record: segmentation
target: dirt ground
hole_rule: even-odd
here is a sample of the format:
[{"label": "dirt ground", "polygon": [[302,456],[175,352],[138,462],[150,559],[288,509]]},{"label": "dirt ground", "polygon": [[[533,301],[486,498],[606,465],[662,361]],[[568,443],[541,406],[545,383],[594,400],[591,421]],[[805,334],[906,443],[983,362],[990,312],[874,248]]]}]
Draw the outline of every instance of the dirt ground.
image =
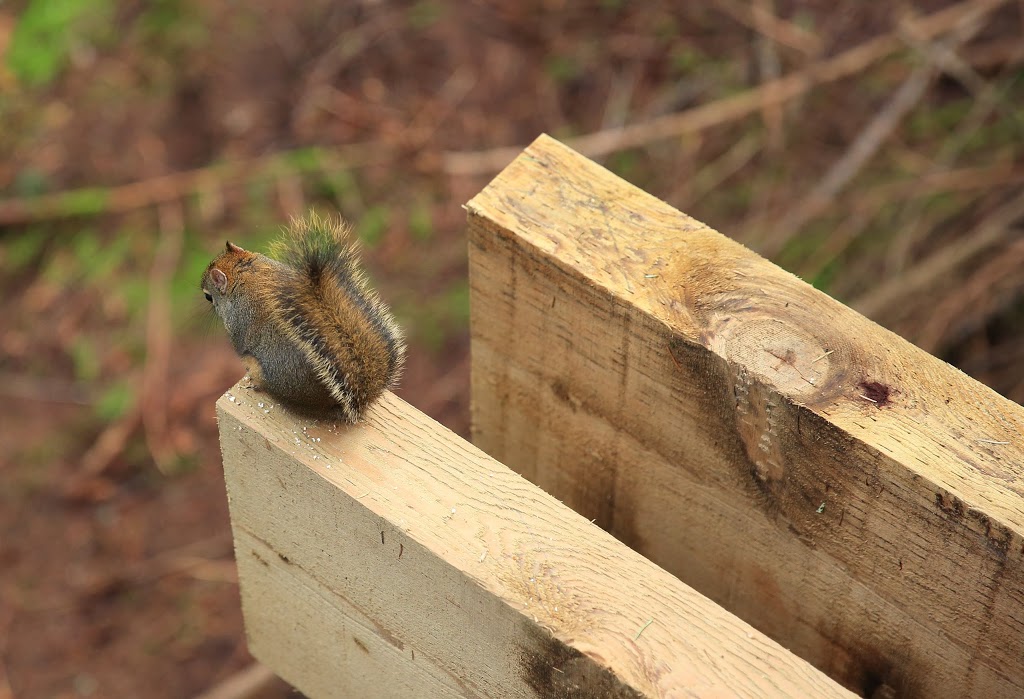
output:
[{"label": "dirt ground", "polygon": [[[258,249],[291,217],[311,207],[341,213],[355,223],[371,276],[408,331],[411,349],[400,396],[468,438],[468,292],[462,206],[505,162],[492,149],[526,144],[543,131],[567,141],[627,179],[756,250],[1018,402],[1024,400],[1024,36],[1024,4],[928,1],[893,3],[708,0],[704,3],[367,1],[351,2],[96,1],[20,0],[0,8],[0,286],[5,300],[0,335],[0,697],[192,697],[231,679],[252,664],[244,639],[213,405],[243,371],[198,291],[199,274],[227,238]],[[264,687],[262,696],[294,696],[279,680]],[[608,148],[575,138],[605,131]]]}]

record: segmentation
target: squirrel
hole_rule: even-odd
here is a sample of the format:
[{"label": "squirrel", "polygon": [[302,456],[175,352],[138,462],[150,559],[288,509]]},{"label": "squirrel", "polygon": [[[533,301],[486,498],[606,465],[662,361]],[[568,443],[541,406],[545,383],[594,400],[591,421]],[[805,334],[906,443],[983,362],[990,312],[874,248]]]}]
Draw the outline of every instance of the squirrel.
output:
[{"label": "squirrel", "polygon": [[206,268],[201,283],[202,292],[224,324],[234,348],[241,357],[254,388],[263,391],[297,413],[355,423],[384,391],[396,386],[403,364],[405,349],[402,333],[388,308],[369,285],[359,263],[359,250],[348,226],[339,219],[324,218],[312,213],[305,218],[293,218],[282,237],[271,246],[270,256],[250,252],[227,240],[226,247]]}]

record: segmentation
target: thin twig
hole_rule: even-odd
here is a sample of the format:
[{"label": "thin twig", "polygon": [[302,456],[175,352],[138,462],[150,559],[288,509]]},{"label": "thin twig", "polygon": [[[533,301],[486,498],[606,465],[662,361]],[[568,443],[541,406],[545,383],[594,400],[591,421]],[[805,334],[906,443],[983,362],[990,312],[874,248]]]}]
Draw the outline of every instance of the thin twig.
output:
[{"label": "thin twig", "polygon": [[[994,85],[985,85],[981,91],[977,93],[968,113],[958,124],[954,132],[941,144],[932,164],[920,179],[924,179],[948,169],[950,165],[954,163],[988,117],[998,106],[1007,88],[1000,89]],[[911,250],[916,247],[924,215],[925,203],[920,198],[903,200],[908,202],[898,214],[895,219],[903,232],[890,253],[890,268],[898,270],[903,268]],[[990,187],[983,177],[978,177],[976,173],[961,173],[957,176],[961,182],[970,182],[975,186]],[[1012,84],[1013,80],[1007,77],[1006,84]]]},{"label": "thin twig", "polygon": [[[757,38],[756,45],[761,82],[775,83],[781,77],[781,64],[775,41],[767,31],[778,21],[774,13],[774,0],[754,0],[753,8],[756,27],[761,35]],[[784,120],[783,102],[768,97],[762,106],[762,118],[766,127],[768,148],[770,152],[778,152],[783,146]]]},{"label": "thin twig", "polygon": [[[761,252],[768,257],[774,257],[794,235],[798,234],[809,221],[822,213],[833,201],[835,195],[857,176],[891,136],[907,114],[920,102],[938,69],[930,55],[928,60],[916,67],[888,102],[860,133],[843,155],[818,182],[808,195],[777,223],[774,232],[763,245]],[[962,21],[969,22],[968,28],[941,42],[937,42],[940,46],[933,55],[941,54],[966,41],[980,29],[980,22],[969,16]]]},{"label": "thin twig", "polygon": [[943,42],[932,42],[920,39],[913,31],[913,27],[908,27],[901,34],[902,38],[917,51],[926,56],[928,61],[935,65],[943,72],[954,77],[966,88],[977,96],[987,85],[984,79],[963,59],[957,53],[956,48]]},{"label": "thin twig", "polygon": [[142,421],[148,447],[159,470],[165,474],[169,473],[175,454],[168,433],[168,377],[172,341],[170,287],[181,256],[184,234],[184,219],[181,204],[167,202],[158,207],[159,227],[159,238],[150,271],[149,284],[149,300],[146,331],[146,360],[143,374]]},{"label": "thin twig", "polygon": [[980,189],[989,191],[1002,187],[1016,187],[1024,184],[1024,168],[1014,167],[1013,163],[1002,162],[982,167],[966,167],[941,171],[918,173],[903,181],[876,186],[850,200],[850,208],[854,210],[876,210],[888,202],[900,200],[916,200],[942,193],[967,192]]},{"label": "thin twig", "polygon": [[955,333],[961,337],[972,330],[983,327],[1018,297],[1023,283],[1019,271],[1024,265],[1024,240],[1019,240],[994,252],[987,261],[977,266],[973,265],[970,277],[958,286],[957,293],[949,295],[939,303],[933,303],[920,329],[911,340],[925,351],[936,353]]},{"label": "thin twig", "polygon": [[174,549],[164,551],[137,563],[126,566],[118,574],[129,584],[138,586],[149,584],[168,576],[185,572],[208,563],[223,562],[234,564],[231,560],[232,542],[231,537],[225,532],[221,532],[204,539],[190,542]]},{"label": "thin twig", "polygon": [[[743,93],[691,109],[616,129],[607,129],[566,141],[567,145],[590,157],[599,157],[613,152],[692,133],[740,119],[762,109],[766,103],[787,101],[803,94],[815,87],[857,74],[869,65],[904,47],[898,32],[891,32],[870,40],[839,55]],[[442,166],[446,174],[466,176],[489,174],[502,169],[523,151],[522,145],[475,152],[448,152],[443,155]],[[1006,0],[978,0],[971,2],[963,2],[923,18],[907,21],[913,32],[923,39],[930,39],[944,33],[967,17],[985,15],[1005,4]]]},{"label": "thin twig", "polygon": [[822,45],[820,38],[794,23],[779,18],[769,9],[759,2],[751,4],[734,0],[712,0],[715,7],[736,21],[758,32],[767,39],[785,45],[802,53],[806,56],[814,56],[820,53]]},{"label": "thin twig", "polygon": [[634,641],[638,640],[643,632],[653,623],[654,619],[652,618],[647,621],[639,630],[635,636]]},{"label": "thin twig", "polygon": [[322,87],[329,86],[335,78],[348,64],[356,59],[368,48],[396,26],[397,14],[392,11],[381,13],[340,36],[332,42],[328,50],[315,59],[307,73],[297,97],[292,114],[292,127],[301,131],[316,105],[316,97]]},{"label": "thin twig", "polygon": [[738,140],[724,153],[713,161],[701,167],[695,178],[686,207],[681,207],[686,210],[711,192],[750,162],[761,150],[762,146],[761,140],[756,134],[751,133]]},{"label": "thin twig", "polygon": [[438,168],[437,160],[438,156],[436,149],[427,147],[448,118],[455,113],[477,83],[478,77],[475,71],[468,69],[457,69],[442,86],[437,95],[438,99],[433,102],[430,109],[425,109],[413,120],[408,129],[410,136],[407,141],[407,147],[420,153],[415,162],[421,171],[435,172]]},{"label": "thin twig", "polygon": [[[232,541],[229,533],[222,532],[205,539],[191,542],[178,548],[162,552],[150,558],[109,570],[99,577],[85,580],[76,586],[75,595],[67,596],[33,608],[33,611],[53,613],[66,610],[81,602],[82,597],[97,595],[113,588],[145,586],[170,576],[193,573],[202,567],[227,563],[236,568],[234,562],[230,560]],[[227,577],[222,573],[218,573],[217,581],[237,583],[237,577]]]},{"label": "thin twig", "polygon": [[118,419],[107,426],[88,450],[82,455],[76,480],[83,480],[101,475],[124,449],[129,439],[141,422],[141,409],[139,399],[137,396],[131,408]]},{"label": "thin twig", "polygon": [[395,156],[372,143],[343,146],[334,149],[306,148],[274,153],[260,157],[222,163],[192,170],[173,173],[118,186],[82,188],[33,197],[0,200],[0,226],[76,216],[126,212],[165,202],[173,202],[200,191],[207,193],[214,184],[221,187],[237,182],[254,181],[274,177],[283,172],[293,173],[326,170],[336,167],[355,167],[385,161]]},{"label": "thin twig", "polygon": [[10,677],[7,668],[8,646],[12,637],[10,630],[13,623],[16,608],[14,604],[10,604],[6,598],[8,594],[0,594],[0,615],[0,699],[14,699],[15,695],[10,684]]},{"label": "thin twig", "polygon": [[97,392],[90,387],[75,381],[69,381],[47,377],[36,377],[10,372],[0,372],[0,396],[40,402],[93,406],[97,400]]},{"label": "thin twig", "polygon": [[973,45],[965,50],[968,62],[972,67],[982,70],[990,70],[997,67],[1009,69],[1019,65],[1024,59],[1024,42],[1021,41],[1020,34],[1012,35],[996,38],[989,41]]},{"label": "thin twig", "polygon": [[605,105],[601,125],[602,129],[613,128],[620,128],[626,123],[634,93],[637,85],[640,72],[640,62],[633,62],[630,66],[616,74],[611,83]]},{"label": "thin twig", "polygon": [[957,243],[938,250],[898,277],[874,286],[867,293],[852,301],[851,306],[865,315],[877,320],[885,308],[898,308],[903,300],[921,293],[932,284],[948,275],[960,264],[1003,240],[1006,236],[1009,228],[1019,217],[1024,216],[1024,194],[1020,194],[987,216],[967,235],[963,236]]},{"label": "thin twig", "polygon": [[[970,201],[1000,188],[1024,185],[1024,169],[1014,169],[1012,162],[1002,162],[988,167],[969,167],[915,174],[900,182],[876,186],[866,192],[852,196],[844,207],[851,214],[834,229],[820,247],[810,253],[795,272],[803,278],[813,278],[862,236],[886,204],[901,201],[908,202],[909,213],[898,217],[904,221],[909,214],[919,218],[915,223],[895,224],[902,232],[892,243],[889,270],[900,271],[906,266],[904,262],[916,240],[914,231],[923,225],[923,200],[944,193],[966,192],[967,201],[960,200],[963,207],[969,206]],[[841,289],[835,288],[833,292],[841,294]]]},{"label": "thin twig", "polygon": [[857,175],[891,135],[902,120],[923,96],[936,71],[930,63],[915,69],[886,105],[862,131],[842,156],[818,182],[808,195],[792,209],[789,214],[781,219],[775,227],[776,231],[762,248],[762,254],[771,257],[777,254],[788,240],[802,229],[808,221],[817,216],[831,204],[835,195]]}]

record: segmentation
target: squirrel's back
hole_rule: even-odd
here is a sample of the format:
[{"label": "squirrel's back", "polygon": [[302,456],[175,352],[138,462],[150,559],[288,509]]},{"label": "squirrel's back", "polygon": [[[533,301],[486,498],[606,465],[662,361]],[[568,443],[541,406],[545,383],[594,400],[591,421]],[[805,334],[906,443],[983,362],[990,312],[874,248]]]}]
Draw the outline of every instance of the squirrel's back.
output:
[{"label": "squirrel's back", "polygon": [[203,277],[203,290],[223,320],[233,344],[247,366],[254,385],[299,411],[355,422],[384,391],[396,385],[404,358],[404,344],[399,327],[360,269],[357,248],[345,223],[311,214],[306,219],[293,219],[282,237],[271,248],[272,259],[228,243],[227,250],[211,263]]}]

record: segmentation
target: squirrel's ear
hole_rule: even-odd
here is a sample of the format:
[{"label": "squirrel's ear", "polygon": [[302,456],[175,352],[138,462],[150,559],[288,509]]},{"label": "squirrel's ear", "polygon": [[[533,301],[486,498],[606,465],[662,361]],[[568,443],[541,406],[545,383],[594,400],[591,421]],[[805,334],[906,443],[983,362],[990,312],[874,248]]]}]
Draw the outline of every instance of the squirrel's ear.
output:
[{"label": "squirrel's ear", "polygon": [[220,270],[214,267],[211,271],[210,276],[217,290],[222,294],[226,293],[227,282],[228,282],[226,275]]},{"label": "squirrel's ear", "polygon": [[227,252],[232,253],[242,253],[246,251],[230,241],[226,241],[226,248]]}]

